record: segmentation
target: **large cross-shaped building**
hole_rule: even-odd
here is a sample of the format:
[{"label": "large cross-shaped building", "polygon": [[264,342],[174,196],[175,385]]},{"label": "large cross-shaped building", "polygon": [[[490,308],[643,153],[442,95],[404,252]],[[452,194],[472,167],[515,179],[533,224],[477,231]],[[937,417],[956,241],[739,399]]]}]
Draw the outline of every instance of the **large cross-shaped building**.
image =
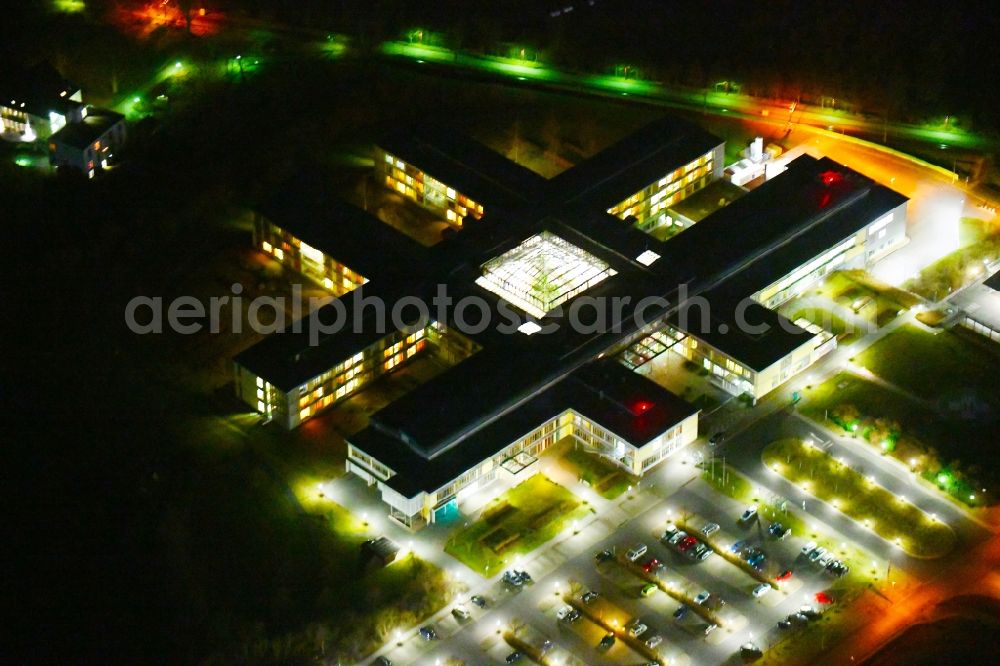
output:
[{"label": "large cross-shaped building", "polygon": [[[431,247],[422,246],[379,220],[328,195],[322,183],[299,178],[256,212],[255,241],[260,249],[327,288],[338,299],[317,313],[323,323],[339,319],[346,325],[318,335],[315,329],[276,333],[235,357],[237,395],[259,411],[292,428],[415,358],[432,354],[449,367],[371,416],[368,427],[349,437],[347,468],[376,488],[392,517],[412,529],[436,520],[472,494],[537,471],[537,455],[566,436],[638,477],[698,437],[698,410],[641,374],[651,358],[670,349],[707,371],[710,380],[729,392],[758,400],[834,348],[837,340],[818,328],[789,321],[773,309],[839,268],[866,268],[905,242],[906,198],[831,160],[800,156],[782,173],[697,222],[678,212],[678,203],[723,176],[723,141],[689,123],[664,117],[549,181],[453,131],[408,128],[382,138],[375,152],[376,176],[388,187],[434,211],[458,230]],[[392,325],[394,305],[409,325]]]}]

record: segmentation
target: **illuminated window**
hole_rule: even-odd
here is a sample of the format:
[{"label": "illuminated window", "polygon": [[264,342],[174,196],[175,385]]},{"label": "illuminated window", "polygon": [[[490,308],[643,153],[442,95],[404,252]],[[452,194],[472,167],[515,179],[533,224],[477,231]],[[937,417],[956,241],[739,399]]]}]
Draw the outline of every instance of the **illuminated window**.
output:
[{"label": "illuminated window", "polygon": [[451,221],[456,221],[457,217],[455,211],[449,209],[446,214],[448,220]]},{"label": "illuminated window", "polygon": [[262,378],[257,376],[256,381],[256,386],[259,388],[263,388],[264,384],[264,382]]},{"label": "illuminated window", "polygon": [[452,188],[448,187],[446,190],[447,197],[452,200],[454,200],[456,196],[456,191]]},{"label": "illuminated window", "polygon": [[305,258],[315,263],[320,264],[324,263],[324,254],[319,250],[310,246],[303,242],[300,245],[300,251]]},{"label": "illuminated window", "polygon": [[300,420],[304,420],[308,418],[310,414],[310,409],[311,408],[307,407],[300,411]]},{"label": "illuminated window", "polygon": [[264,402],[262,401],[258,401],[257,406],[258,411],[264,413],[262,412],[266,412],[266,407]]},{"label": "illuminated window", "polygon": [[333,288],[333,284],[332,280],[329,279],[331,278],[324,278],[323,280],[323,284],[326,289],[331,289]]},{"label": "illuminated window", "polygon": [[274,252],[275,257],[279,260],[283,260],[284,256],[284,251],[280,248],[278,248],[274,250]]},{"label": "illuminated window", "polygon": [[263,400],[265,396],[264,397],[264,393],[263,389],[257,389],[257,398],[261,400]]},{"label": "illuminated window", "polygon": [[393,164],[393,157],[389,154],[385,154],[385,162],[389,164]]}]

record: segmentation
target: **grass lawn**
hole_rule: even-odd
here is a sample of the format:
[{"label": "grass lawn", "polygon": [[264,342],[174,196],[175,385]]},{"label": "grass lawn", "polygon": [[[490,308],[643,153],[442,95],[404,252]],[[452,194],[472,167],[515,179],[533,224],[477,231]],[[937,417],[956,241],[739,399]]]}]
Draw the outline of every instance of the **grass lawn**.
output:
[{"label": "grass lawn", "polygon": [[[958,460],[973,463],[966,466],[970,476],[989,483],[989,472],[1000,460],[992,443],[996,427],[991,422],[962,419],[957,414],[941,413],[900,394],[848,373],[841,373],[822,383],[805,391],[806,400],[800,405],[801,413],[836,430],[841,426],[828,417],[836,413],[838,407],[854,407],[858,414],[858,437],[869,440],[873,448],[881,445],[868,437],[878,418],[899,424],[900,429],[893,448],[888,453],[910,467],[929,475],[929,479],[934,483],[940,469]],[[964,483],[952,483],[938,486],[969,506],[978,506],[988,499],[980,494],[969,494]]]},{"label": "grass lawn", "polygon": [[562,531],[568,524],[585,516],[589,510],[575,495],[542,475],[536,474],[491,502],[485,507],[479,520],[467,527],[456,530],[448,539],[445,551],[476,571],[487,576],[493,575],[516,557],[530,552]]},{"label": "grass lawn", "polygon": [[819,286],[818,291],[840,304],[851,309],[881,327],[892,321],[899,313],[912,307],[919,301],[904,291],[879,282],[870,277],[866,272],[858,270],[834,272]]},{"label": "grass lawn", "polygon": [[870,482],[858,472],[838,462],[827,454],[796,439],[787,439],[774,442],[767,447],[762,456],[764,463],[796,485],[800,485],[817,498],[827,502],[852,519],[864,523],[885,539],[897,542],[902,549],[916,557],[934,558],[944,555],[954,546],[955,534],[949,526],[933,519],[914,505],[900,500],[882,487]]},{"label": "grass lawn", "polygon": [[996,378],[1000,373],[1000,354],[986,345],[976,343],[970,337],[946,330],[935,335],[912,326],[905,326],[879,341],[855,358],[855,362],[867,368],[882,378],[924,398],[932,400],[952,396],[973,395],[979,399],[1000,407],[1000,399],[996,392]]},{"label": "grass lawn", "polygon": [[576,447],[572,447],[563,457],[563,461],[578,474],[579,478],[585,482],[600,495],[607,499],[615,499],[628,490],[637,480],[619,467],[604,459],[599,456]]}]

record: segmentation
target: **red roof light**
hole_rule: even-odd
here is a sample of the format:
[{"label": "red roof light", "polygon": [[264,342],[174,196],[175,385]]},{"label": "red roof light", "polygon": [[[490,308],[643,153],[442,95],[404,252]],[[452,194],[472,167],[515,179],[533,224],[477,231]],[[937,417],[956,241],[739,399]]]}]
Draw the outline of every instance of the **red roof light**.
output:
[{"label": "red roof light", "polygon": [[636,415],[640,415],[650,410],[654,405],[652,402],[644,400],[639,400],[635,402],[631,411]]},{"label": "red roof light", "polygon": [[844,177],[842,173],[832,170],[828,170],[821,173],[820,177],[824,185],[829,186],[835,183],[842,181]]}]

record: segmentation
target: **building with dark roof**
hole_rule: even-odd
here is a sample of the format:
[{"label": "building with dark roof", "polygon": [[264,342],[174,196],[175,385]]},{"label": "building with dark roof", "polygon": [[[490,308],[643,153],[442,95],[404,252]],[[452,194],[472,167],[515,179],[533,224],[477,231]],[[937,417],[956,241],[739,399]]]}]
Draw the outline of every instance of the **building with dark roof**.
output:
[{"label": "building with dark roof", "polygon": [[49,160],[52,167],[73,169],[84,173],[92,179],[99,170],[108,168],[125,142],[127,134],[125,116],[116,112],[99,108],[89,108],[87,115],[77,122],[67,124],[49,137],[48,142]]},{"label": "building with dark roof", "polygon": [[[258,217],[289,235],[270,236],[271,252],[298,253],[298,270],[311,274],[303,259],[302,244],[331,260],[356,266],[361,279],[330,290],[341,295],[296,329],[274,334],[235,357],[237,393],[247,402],[290,429],[420,355],[439,354],[449,367],[371,416],[367,428],[348,437],[348,469],[375,486],[395,519],[413,528],[431,520],[467,495],[500,479],[511,480],[537,471],[536,456],[565,437],[638,476],[697,437],[698,411],[634,370],[669,349],[707,369],[710,381],[731,392],[759,399],[835,347],[836,339],[794,324],[772,309],[836,269],[866,267],[905,241],[905,198],[830,160],[800,157],[779,175],[665,242],[602,208],[602,186],[586,187],[591,178],[608,183],[606,193],[646,191],[651,173],[672,173],[695,159],[721,159],[720,141],[697,132],[689,142],[675,135],[687,125],[661,121],[611,147],[566,174],[546,182],[501,171],[496,156],[479,160],[461,185],[483,197],[483,218],[467,220],[461,232],[427,249],[401,240],[360,211],[332,203],[322,192],[296,184],[259,208]],[[448,148],[435,152],[428,144],[407,153],[417,169],[434,163],[435,179],[463,164],[453,149],[460,141],[448,135]],[[422,314],[403,321],[388,314],[402,303],[422,305]],[[459,179],[439,184],[458,192]]]},{"label": "building with dark roof", "polygon": [[79,87],[66,80],[49,63],[41,63],[29,68],[22,68],[5,66],[0,73],[0,117],[3,138],[25,141],[44,140],[67,124],[78,122],[85,117],[87,110],[82,103],[82,93]]},{"label": "building with dark roof", "polygon": [[460,228],[467,218],[480,219],[485,213],[484,201],[499,207],[521,206],[538,197],[545,183],[544,179],[533,172],[510,161],[480,143],[450,129],[433,126],[421,126],[394,130],[386,133],[379,139],[375,153],[376,177],[387,187],[439,213],[452,225]]}]

